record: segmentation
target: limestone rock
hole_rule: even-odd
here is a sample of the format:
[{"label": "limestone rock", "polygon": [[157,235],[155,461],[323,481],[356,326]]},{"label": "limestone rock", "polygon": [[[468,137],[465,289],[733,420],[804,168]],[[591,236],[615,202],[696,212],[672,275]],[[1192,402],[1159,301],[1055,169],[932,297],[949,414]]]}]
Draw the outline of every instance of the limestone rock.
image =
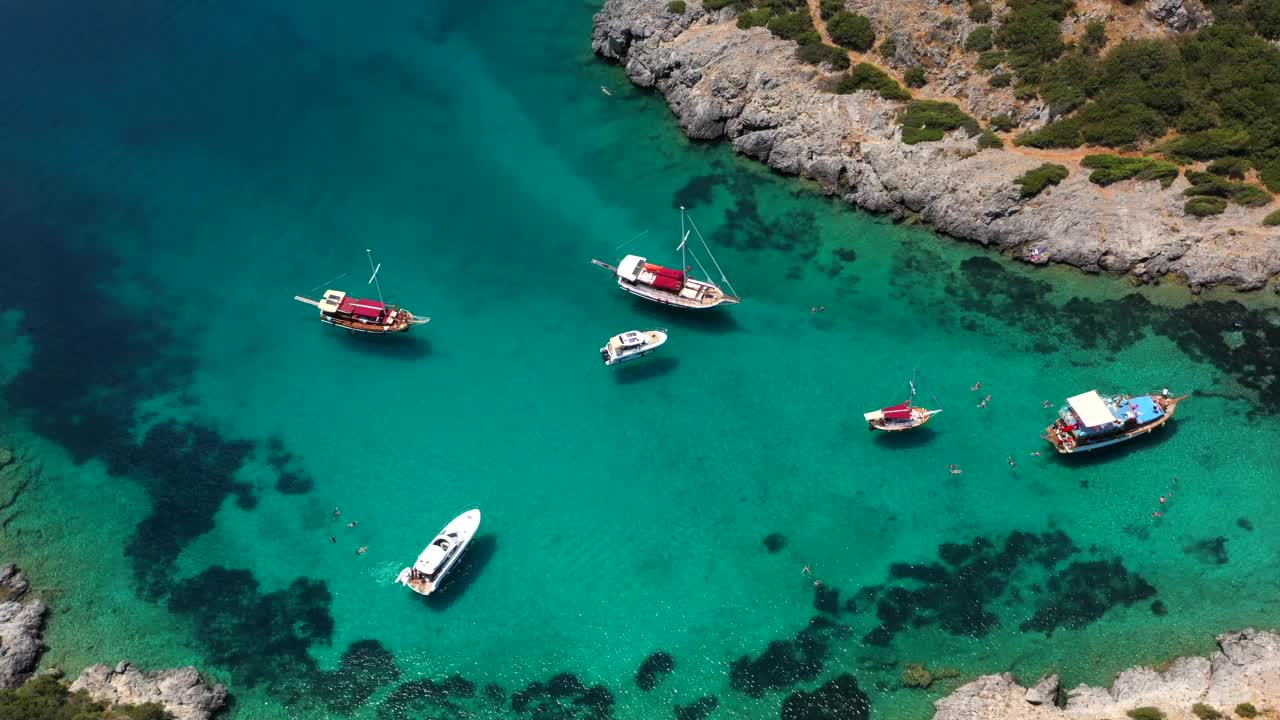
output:
[{"label": "limestone rock", "polygon": [[1025,700],[1032,705],[1055,705],[1059,689],[1059,677],[1056,673],[1044,677],[1032,687],[1026,691]]},{"label": "limestone rock", "polygon": [[1212,14],[1197,0],[1148,0],[1143,8],[1146,15],[1174,32],[1184,32],[1196,30],[1212,21]]},{"label": "limestone rock", "polygon": [[29,582],[11,563],[0,567],[0,648],[0,688],[12,688],[22,684],[33,672],[43,648],[42,641],[42,631],[47,608],[41,600],[23,600],[29,590]]},{"label": "limestone rock", "polygon": [[146,673],[123,661],[113,668],[105,664],[88,667],[70,686],[73,691],[85,691],[93,698],[112,704],[136,705],[150,702],[159,703],[178,720],[209,720],[226,704],[227,690],[221,685],[211,686],[204,682],[195,668],[190,667]]},{"label": "limestone rock", "polygon": [[[622,64],[633,83],[661,91],[684,132],[697,139],[726,139],[738,150],[778,170],[815,180],[824,191],[872,211],[915,216],[952,237],[980,243],[1015,257],[1072,265],[1089,272],[1128,272],[1146,282],[1170,273],[1183,276],[1192,291],[1221,283],[1245,290],[1259,289],[1280,272],[1280,229],[1260,225],[1267,208],[1230,207],[1223,215],[1191,220],[1183,212],[1185,178],[1164,189],[1159,183],[1129,181],[1103,188],[1088,182],[1089,171],[1068,157],[1069,177],[1032,199],[1022,199],[1013,180],[1046,160],[1017,146],[978,152],[974,140],[957,130],[938,142],[902,145],[895,117],[902,106],[867,91],[837,96],[823,89],[832,86],[836,78],[795,60],[795,43],[774,37],[765,28],[738,29],[731,9],[708,13],[694,0],[683,15],[667,12],[665,0],[606,0],[594,21],[592,46],[599,55]],[[938,48],[955,52],[973,25],[961,4],[929,2],[923,7],[877,0],[847,0],[846,6],[870,17],[882,34],[900,36],[894,62],[926,65],[932,89],[940,86],[980,117],[1006,113],[1028,130],[1051,120],[1051,110],[1042,103],[1017,101],[1006,89],[990,89],[982,76],[954,66]],[[1149,12],[1176,19],[1185,12],[1189,28],[1207,16],[1198,0],[1150,0]],[[929,37],[923,45],[911,39],[917,27]]]},{"label": "limestone rock", "polygon": [[6,448],[0,447],[0,470],[14,461],[14,454],[10,449]]}]

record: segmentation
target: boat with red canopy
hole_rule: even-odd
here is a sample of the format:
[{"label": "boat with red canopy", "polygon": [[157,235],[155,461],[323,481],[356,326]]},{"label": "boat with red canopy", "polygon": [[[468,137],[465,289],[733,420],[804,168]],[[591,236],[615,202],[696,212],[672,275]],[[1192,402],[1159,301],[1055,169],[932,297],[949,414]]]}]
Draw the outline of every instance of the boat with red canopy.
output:
[{"label": "boat with red canopy", "polygon": [[870,430],[878,430],[890,432],[907,430],[922,426],[933,416],[941,412],[941,409],[928,409],[924,407],[914,405],[914,400],[917,393],[913,375],[912,379],[908,381],[910,392],[908,400],[902,403],[885,407],[864,414],[864,418],[867,422]]},{"label": "boat with red canopy", "polygon": [[[669,268],[648,261],[643,256],[628,254],[615,266],[593,258],[592,263],[613,272],[621,289],[638,297],[669,306],[697,309],[716,307],[723,304],[737,304],[742,301],[736,294],[684,207],[680,207],[682,240],[677,249],[681,251],[684,270]],[[696,254],[691,254],[687,246],[690,233],[696,234],[714,268],[720,273],[721,280],[728,289],[728,293],[714,282],[693,277],[688,262],[690,255],[704,276],[710,276]],[[686,220],[690,230],[685,230]]]},{"label": "boat with red canopy", "polygon": [[430,321],[430,317],[418,317],[400,306],[386,304],[383,300],[377,277],[381,265],[374,266],[371,255],[371,251],[367,250],[372,273],[368,284],[376,284],[379,300],[355,298],[340,290],[327,289],[319,301],[299,295],[293,299],[319,308],[322,322],[357,332],[380,334],[404,332],[415,326],[425,324]]}]

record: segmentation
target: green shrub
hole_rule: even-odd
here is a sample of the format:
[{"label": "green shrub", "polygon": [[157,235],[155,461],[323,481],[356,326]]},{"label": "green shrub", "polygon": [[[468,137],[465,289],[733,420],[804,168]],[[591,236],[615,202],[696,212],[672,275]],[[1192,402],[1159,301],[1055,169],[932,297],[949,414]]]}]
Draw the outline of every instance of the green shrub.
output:
[{"label": "green shrub", "polygon": [[1096,54],[1106,43],[1106,29],[1105,22],[1101,20],[1092,20],[1087,23],[1084,34],[1081,39],[1081,48],[1086,52],[1090,54]]},{"label": "green shrub", "polygon": [[889,35],[881,44],[878,49],[881,56],[888,58],[893,58],[896,54],[897,46],[896,41],[892,35]]},{"label": "green shrub", "polygon": [[1036,85],[1028,83],[1021,83],[1013,88],[1013,93],[1016,98],[1022,100],[1030,100],[1035,98],[1038,94]]},{"label": "green shrub", "polygon": [[1007,73],[995,73],[989,77],[988,82],[991,87],[996,87],[1001,88],[1009,86],[1012,82],[1012,76]]},{"label": "green shrub", "polygon": [[1273,192],[1280,192],[1280,160],[1265,161],[1258,165],[1258,174],[1259,178],[1267,188]]},{"label": "green shrub", "polygon": [[991,5],[987,2],[976,2],[971,5],[969,12],[969,18],[975,22],[980,23],[986,23],[990,21],[993,15]]},{"label": "green shrub", "polygon": [[1006,61],[1006,55],[1001,51],[987,51],[980,54],[976,64],[980,69],[987,70],[992,70]]},{"label": "green shrub", "polygon": [[1247,132],[1237,129],[1215,128],[1178,137],[1163,143],[1158,149],[1171,159],[1183,162],[1212,159],[1240,153],[1249,147],[1249,136]]},{"label": "green shrub", "polygon": [[1127,710],[1127,715],[1134,720],[1164,720],[1166,714],[1154,707],[1147,706]]},{"label": "green shrub", "polygon": [[116,720],[122,717],[132,720],[172,720],[172,716],[159,705],[152,703],[136,706],[117,706],[111,709],[104,703],[92,700],[85,692],[70,692],[67,686],[50,676],[44,675],[32,679],[15,689],[0,690],[0,718],[9,718],[25,720]]},{"label": "green shrub", "polygon": [[1270,40],[1280,40],[1280,4],[1272,0],[1252,0],[1247,7],[1246,16],[1258,34]]},{"label": "green shrub", "polygon": [[922,67],[914,66],[904,71],[904,80],[909,87],[916,88],[923,87],[927,82],[927,77]]},{"label": "green shrub", "polygon": [[1003,113],[991,117],[989,121],[990,126],[1000,131],[1009,131],[1017,127],[1015,122],[1007,113]]},{"label": "green shrub", "polygon": [[668,12],[675,14],[682,14],[686,12],[687,8],[685,0],[669,0],[667,7]]},{"label": "green shrub", "polygon": [[1056,148],[1073,148],[1083,144],[1083,136],[1080,131],[1080,123],[1074,118],[1066,118],[1045,126],[1038,130],[1023,133],[1015,139],[1015,144],[1029,146],[1043,149]]},{"label": "green shrub", "polygon": [[[1273,211],[1264,218],[1262,222],[1263,226],[1280,226],[1280,209]],[[1251,718],[1255,715],[1246,715],[1240,712],[1239,706],[1237,705],[1236,714],[1245,717]]]},{"label": "green shrub", "polygon": [[800,62],[812,65],[827,64],[836,70],[845,70],[849,68],[850,64],[847,53],[844,49],[819,43],[804,44],[797,48],[796,57]]},{"label": "green shrub", "polygon": [[703,8],[708,11],[716,11],[724,8],[734,3],[735,0],[702,0]]},{"label": "green shrub", "polygon": [[814,45],[818,45],[822,43],[822,39],[819,33],[815,30],[809,30],[800,33],[792,38],[795,43],[801,46]]},{"label": "green shrub", "polygon": [[1002,139],[989,129],[984,131],[978,136],[977,145],[978,149],[998,149],[1003,147],[1004,143]]},{"label": "green shrub", "polygon": [[955,103],[926,100],[915,100],[908,104],[900,119],[903,143],[914,144],[919,142],[941,140],[945,132],[963,128],[970,137],[978,135],[981,129],[975,119],[962,111]]},{"label": "green shrub", "polygon": [[1197,716],[1200,720],[1221,720],[1224,716],[1218,711],[1209,705],[1202,703],[1195,703],[1192,707],[1192,713]]},{"label": "green shrub", "polygon": [[819,8],[821,17],[824,21],[829,19],[837,13],[845,9],[845,4],[844,0],[820,0]]},{"label": "green shrub", "polygon": [[1215,160],[1207,166],[1208,172],[1221,176],[1237,179],[1243,179],[1250,168],[1251,164],[1248,159],[1237,157],[1228,157]]},{"label": "green shrub", "polygon": [[765,27],[773,17],[772,11],[766,8],[754,9],[743,12],[738,15],[736,23],[738,28],[747,29],[754,27]]},{"label": "green shrub", "polygon": [[1094,154],[1083,157],[1081,165],[1094,171],[1088,177],[1091,182],[1103,186],[1130,179],[1145,181],[1159,180],[1164,187],[1168,187],[1178,175],[1178,167],[1172,163],[1139,157],[1124,157],[1108,154]]},{"label": "green shrub", "polygon": [[[1259,713],[1255,706],[1250,703],[1240,703],[1235,708],[1235,714],[1244,718],[1255,718]],[[1278,211],[1267,218],[1269,221],[1273,216],[1280,215],[1280,211]],[[1280,223],[1266,223],[1269,224],[1280,224]]]},{"label": "green shrub", "polygon": [[836,87],[836,92],[846,94],[862,90],[875,90],[884,98],[888,100],[910,100],[910,94],[895,80],[877,67],[868,63],[860,63],[853,66],[848,74],[842,77]]},{"label": "green shrub", "polygon": [[1009,3],[1009,12],[1004,18],[995,38],[997,44],[1008,51],[1011,63],[1023,79],[1032,82],[1038,81],[1040,71],[1043,65],[1057,58],[1065,48],[1060,32],[1059,25],[1072,5],[1071,0],[1014,0]]},{"label": "green shrub", "polygon": [[780,38],[795,40],[804,33],[813,31],[812,19],[807,10],[781,14],[774,17],[768,21],[767,27],[771,33]]},{"label": "green shrub", "polygon": [[862,53],[872,48],[875,41],[875,34],[870,22],[865,16],[847,11],[839,11],[827,23],[827,29],[833,41],[842,46]]},{"label": "green shrub", "polygon": [[1096,90],[1098,63],[1095,59],[1077,52],[1070,52],[1044,68],[1039,87],[1039,95],[1049,104],[1051,113],[1055,115],[1065,114],[1083,105]]},{"label": "green shrub", "polygon": [[982,53],[991,50],[993,43],[993,33],[989,25],[980,25],[968,34],[964,43],[964,49],[967,51],[974,51]]},{"label": "green shrub", "polygon": [[1046,163],[1025,173],[1014,181],[1020,188],[1020,193],[1023,198],[1029,198],[1037,196],[1049,185],[1057,185],[1068,176],[1069,172],[1065,166],[1050,163]]},{"label": "green shrub", "polygon": [[1236,204],[1247,207],[1260,207],[1269,204],[1273,198],[1272,194],[1265,190],[1256,186],[1247,184],[1237,183],[1230,195],[1230,200]]},{"label": "green shrub", "polygon": [[1185,196],[1210,196],[1226,198],[1232,194],[1235,184],[1214,175],[1202,172],[1188,171],[1185,175],[1192,186],[1183,191]]},{"label": "green shrub", "polygon": [[1227,201],[1217,197],[1199,196],[1189,199],[1184,205],[1184,211],[1186,214],[1198,217],[1203,217],[1220,214],[1225,211],[1227,205]]}]

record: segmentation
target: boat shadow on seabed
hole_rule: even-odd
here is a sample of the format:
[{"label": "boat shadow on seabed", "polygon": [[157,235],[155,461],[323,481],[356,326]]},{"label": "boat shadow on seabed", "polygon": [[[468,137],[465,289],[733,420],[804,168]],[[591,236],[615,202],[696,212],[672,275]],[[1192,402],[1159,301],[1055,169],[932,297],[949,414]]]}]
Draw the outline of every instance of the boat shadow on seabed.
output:
[{"label": "boat shadow on seabed", "polygon": [[623,365],[615,370],[615,380],[620,384],[626,385],[641,382],[665,375],[675,370],[679,363],[678,359],[671,357],[662,356],[654,358],[641,359]]},{"label": "boat shadow on seabed", "polygon": [[868,429],[876,435],[874,440],[877,445],[887,448],[911,448],[923,446],[933,441],[936,433],[932,427],[925,426],[915,428],[909,431],[893,432],[885,432]]},{"label": "boat shadow on seabed", "polygon": [[422,359],[432,354],[432,344],[423,337],[402,333],[403,337],[387,337],[367,335],[357,333],[341,332],[332,334],[344,349],[350,349],[357,352],[389,359],[410,361]]},{"label": "boat shadow on seabed", "polygon": [[669,328],[677,328],[720,335],[742,329],[733,315],[724,308],[693,310],[671,307],[636,298],[633,303],[637,312]]},{"label": "boat shadow on seabed", "polygon": [[446,580],[438,591],[428,596],[423,596],[412,593],[415,597],[433,610],[441,611],[446,610],[463,595],[469,586],[475,581],[496,551],[497,546],[496,535],[492,534],[476,535],[467,548],[466,552],[456,566],[448,574]]}]

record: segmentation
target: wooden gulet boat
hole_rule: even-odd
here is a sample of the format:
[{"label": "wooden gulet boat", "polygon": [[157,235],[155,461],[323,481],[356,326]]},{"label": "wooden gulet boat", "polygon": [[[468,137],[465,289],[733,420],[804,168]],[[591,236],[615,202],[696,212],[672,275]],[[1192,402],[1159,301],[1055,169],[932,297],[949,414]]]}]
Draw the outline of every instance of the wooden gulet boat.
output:
[{"label": "wooden gulet boat", "polygon": [[1059,418],[1041,434],[1042,438],[1051,443],[1059,454],[1071,454],[1090,451],[1128,441],[1148,434],[1171,420],[1180,402],[1190,396],[1172,396],[1166,388],[1162,393],[1136,396],[1120,395],[1104,396],[1093,390],[1068,398],[1066,405],[1059,410]]},{"label": "wooden gulet boat", "polygon": [[913,405],[917,392],[914,373],[912,379],[908,381],[910,392],[908,401],[863,414],[870,430],[879,430],[889,432],[895,432],[913,429],[921,426],[928,422],[932,417],[943,411],[939,409],[928,409],[924,407]]},{"label": "wooden gulet boat", "polygon": [[379,300],[353,298],[341,290],[327,289],[319,301],[300,295],[295,296],[295,300],[317,307],[320,311],[320,318],[322,322],[344,328],[353,332],[380,334],[405,332],[413,327],[429,323],[430,317],[417,317],[404,308],[384,303],[377,277],[382,264],[374,265],[370,250],[366,250],[372,273],[367,284],[374,284],[378,293]]},{"label": "wooden gulet boat", "polygon": [[[645,257],[628,254],[615,266],[596,259],[590,262],[614,273],[620,289],[638,297],[664,305],[692,309],[703,309],[741,302],[697,228],[682,205],[681,209],[681,241],[678,249],[682,254],[682,270],[668,268],[648,262]],[[730,292],[724,290],[714,282],[695,278],[690,275],[688,240],[691,233],[696,235],[714,268],[719,272],[721,280]],[[692,258],[705,276],[710,276],[695,253]],[[690,229],[686,230],[686,221]]]}]

